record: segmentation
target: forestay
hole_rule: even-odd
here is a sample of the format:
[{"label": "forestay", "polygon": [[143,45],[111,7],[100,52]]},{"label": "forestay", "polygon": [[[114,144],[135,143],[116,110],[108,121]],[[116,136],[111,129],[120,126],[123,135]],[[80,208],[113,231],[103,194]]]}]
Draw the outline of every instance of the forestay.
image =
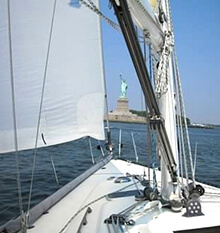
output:
[{"label": "forestay", "polygon": [[[66,142],[86,136],[90,136],[99,139],[104,139],[103,125],[104,105],[104,88],[100,20],[98,16],[84,6],[69,0],[57,1],[53,18],[54,0],[15,0],[10,3],[10,14],[8,14],[8,0],[1,0],[0,5],[0,105],[1,112],[0,117],[0,153],[15,151],[13,116],[13,106],[11,82],[10,55],[10,41],[11,39],[12,62],[14,86],[16,120],[19,150],[28,149],[35,147],[36,136],[44,78],[45,82],[38,140],[38,147]],[[51,43],[49,48],[50,34],[51,30]],[[11,26],[11,37],[8,35]],[[93,2],[98,6],[98,0]],[[9,28],[9,18],[11,23]],[[48,66],[47,61],[48,54]]]}]

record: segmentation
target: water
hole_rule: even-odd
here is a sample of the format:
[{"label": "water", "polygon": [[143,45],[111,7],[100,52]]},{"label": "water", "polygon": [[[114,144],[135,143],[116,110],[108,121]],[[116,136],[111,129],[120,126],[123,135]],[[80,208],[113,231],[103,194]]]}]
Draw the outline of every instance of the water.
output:
[{"label": "water", "polygon": [[[64,144],[41,149],[38,150],[37,156],[32,198],[32,207],[50,195],[58,189],[82,173],[87,169],[92,166],[92,162],[88,138],[85,138],[77,141]],[[194,154],[195,144],[198,143],[196,174],[196,179],[203,182],[211,184],[220,188],[220,129],[189,129],[193,155]],[[0,155],[0,225],[17,216],[19,213],[17,193],[16,168],[16,159],[13,153]],[[132,161],[136,160],[131,136],[131,132],[133,132],[138,155],[139,163],[147,165],[146,138],[146,126],[138,124],[111,123],[112,131],[112,135],[115,145],[115,154],[118,154],[118,145],[119,129],[122,129],[122,141],[123,145],[121,157]],[[24,208],[26,209],[29,192],[33,158],[33,151],[29,150],[30,151],[20,152],[21,164],[21,169],[22,191]],[[92,144],[95,161],[98,161],[102,156],[101,151],[96,149],[98,142],[92,139]],[[52,156],[56,169],[59,180],[59,188],[56,181],[51,163],[50,156]],[[153,146],[153,153],[155,153],[155,146]]]}]

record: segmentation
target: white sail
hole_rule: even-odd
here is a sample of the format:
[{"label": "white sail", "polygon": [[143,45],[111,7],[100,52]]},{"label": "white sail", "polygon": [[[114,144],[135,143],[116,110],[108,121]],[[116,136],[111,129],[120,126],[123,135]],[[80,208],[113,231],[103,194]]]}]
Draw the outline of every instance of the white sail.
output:
[{"label": "white sail", "polygon": [[149,34],[151,41],[152,47],[153,47],[155,51],[160,51],[164,41],[164,34],[159,25],[158,21],[154,12],[153,6],[151,5],[149,1],[143,0],[128,0],[129,9],[131,13],[132,17],[134,21],[137,25],[146,35]]},{"label": "white sail", "polygon": [[[103,125],[104,105],[104,93],[103,70],[100,24],[100,20],[97,15],[84,6],[69,0],[58,1],[55,10],[50,48],[49,52],[47,69],[45,68],[51,27],[54,2],[53,0],[18,0],[11,1],[10,10],[10,14],[8,15],[8,9],[7,0],[0,0],[0,49],[1,53],[0,60],[0,153],[15,151],[13,120],[10,61],[9,39],[11,41],[14,85],[15,107],[18,141],[18,150],[34,148],[37,129],[39,113],[45,69],[46,71],[45,88],[43,97],[42,112],[40,119],[40,126],[38,142],[38,147],[66,142],[86,136],[90,136],[99,139],[104,139]],[[8,16],[10,16],[11,24],[11,39],[9,33]],[[98,6],[98,0],[94,1]]]}]

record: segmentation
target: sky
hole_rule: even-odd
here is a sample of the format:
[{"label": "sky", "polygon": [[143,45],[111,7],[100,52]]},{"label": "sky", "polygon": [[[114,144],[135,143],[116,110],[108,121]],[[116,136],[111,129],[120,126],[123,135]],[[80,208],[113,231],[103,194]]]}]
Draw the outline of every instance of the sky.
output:
[{"label": "sky", "polygon": [[[192,0],[188,1],[180,0],[170,0],[174,28],[175,44],[176,48],[182,86],[185,103],[186,115],[190,118],[192,122],[201,123],[220,124],[220,33],[220,0]],[[120,94],[120,73],[122,73],[123,77],[128,82],[128,96],[130,109],[143,110],[143,104],[141,91],[135,71],[122,35],[105,23],[102,24],[105,70],[109,107],[110,110],[115,109],[118,98]],[[109,9],[106,0],[101,0],[101,8],[104,14],[112,19],[116,22],[117,21],[113,13],[113,9]]]}]

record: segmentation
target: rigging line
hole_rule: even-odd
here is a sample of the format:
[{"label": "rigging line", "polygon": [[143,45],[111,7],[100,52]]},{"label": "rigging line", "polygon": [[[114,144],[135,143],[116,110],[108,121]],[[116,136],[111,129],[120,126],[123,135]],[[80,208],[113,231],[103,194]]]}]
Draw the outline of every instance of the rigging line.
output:
[{"label": "rigging line", "polygon": [[135,154],[136,162],[137,164],[139,159],[138,157],[136,145],[134,137],[134,133],[132,131],[131,133],[132,141]]},{"label": "rigging line", "polygon": [[[149,112],[148,107],[146,101],[146,99],[144,99],[145,103],[146,120],[147,134],[147,157],[148,175],[148,181],[150,185],[150,167],[152,155],[152,141],[150,127],[150,118],[148,112]],[[144,42],[144,56],[145,64],[147,64],[147,60],[146,43],[146,39],[144,36],[143,40],[144,38],[143,44]],[[150,43],[149,46],[149,61],[150,77],[152,77],[151,62],[151,54]]]},{"label": "rigging line", "polygon": [[44,70],[44,74],[42,88],[40,105],[39,110],[38,120],[37,125],[36,138],[34,150],[34,156],[32,168],[31,183],[30,187],[28,203],[27,216],[28,216],[30,209],[30,205],[32,193],[33,185],[34,174],[36,163],[37,148],[39,133],[40,124],[41,116],[43,101],[45,87],[47,72],[49,57],[51,44],[52,34],[54,22],[55,14],[56,10],[57,0],[54,0],[53,10],[52,14],[51,25],[49,34],[49,38],[47,51],[45,68]]},{"label": "rigging line", "polygon": [[98,141],[100,148],[102,156],[105,157],[105,154],[102,146],[100,140],[98,140]]},{"label": "rigging line", "polygon": [[[54,173],[55,179],[58,187],[59,189],[60,184],[59,186],[59,182],[56,170],[52,155],[51,154],[49,155],[52,166],[52,168]],[[45,140],[44,135],[42,132],[41,135],[43,141],[46,146],[47,144]]]},{"label": "rigging line", "polygon": [[80,2],[85,6],[94,12],[98,15],[107,23],[116,30],[120,32],[121,32],[121,30],[118,24],[114,22],[104,15],[98,8],[91,0],[88,0],[90,4],[89,4],[84,0],[79,0],[79,2]]},{"label": "rigging line", "polygon": [[166,4],[167,11],[169,15],[169,26],[171,31],[173,32],[174,31],[173,27],[174,29],[173,25],[173,21],[171,11],[172,13],[171,9],[171,5],[169,0],[167,0],[167,6]]},{"label": "rigging line", "polygon": [[[157,184],[156,167],[156,152],[154,155],[152,152],[152,135],[150,127],[150,119],[148,115],[147,116],[147,122],[148,120],[147,129],[149,137],[149,139],[148,143],[150,143],[150,152],[149,156],[151,157],[151,160],[153,172],[153,192],[156,192],[157,188]],[[152,50],[151,43],[149,43],[149,76],[152,84],[153,82],[154,72],[153,68],[152,59]],[[150,182],[150,178],[149,176],[149,180]],[[147,110],[147,105],[146,108]],[[150,169],[150,167],[148,168]],[[149,171],[150,174],[150,170]]]},{"label": "rigging line", "polygon": [[140,182],[141,183],[139,179],[138,182],[135,182],[134,176],[132,174],[131,177],[136,189],[140,195],[143,195],[143,193],[138,187],[137,183]]},{"label": "rigging line", "polygon": [[118,153],[119,159],[121,157],[121,153],[122,143],[122,131],[123,130],[119,129],[119,138],[118,149]]},{"label": "rigging line", "polygon": [[[186,116],[184,102],[182,90],[180,76],[178,67],[178,63],[175,49],[175,45],[174,44],[173,52],[174,57],[175,61],[175,65],[177,76],[177,82],[179,90],[180,99],[181,103],[181,108],[184,119],[185,131],[188,149],[188,154],[190,161],[190,165],[192,176],[193,174],[193,163],[192,158],[191,147],[189,137],[188,128],[186,120]],[[167,11],[169,15],[169,25],[170,29],[172,32],[174,31],[173,26],[173,22],[172,18],[171,9],[170,1],[168,0],[166,0],[166,5]],[[195,185],[195,181],[193,181],[194,183],[194,187]],[[172,42],[174,43],[174,41]],[[182,119],[181,120],[182,122]]]},{"label": "rigging line", "polygon": [[93,151],[92,147],[91,140],[90,136],[88,136],[89,145],[91,157],[92,159],[92,163],[95,164]]},{"label": "rigging line", "polygon": [[180,131],[179,132],[180,138],[179,138],[181,146],[182,147],[178,149],[182,149],[183,161],[185,171],[186,181],[186,185],[188,188],[189,178],[188,173],[188,169],[186,157],[186,153],[184,144],[184,140],[183,123],[183,117],[181,109],[181,97],[180,88],[181,88],[179,84],[179,78],[178,74],[177,65],[175,58],[175,54],[173,52],[172,57],[172,58],[174,65],[173,67],[174,71],[174,76],[176,89],[177,105],[177,110],[179,114],[178,118],[179,120],[179,127]]},{"label": "rigging line", "polygon": [[146,107],[146,111],[147,127],[147,158],[148,174],[148,180],[150,184],[150,168],[152,156],[152,141],[150,129],[150,121],[149,117],[147,113],[147,105]]},{"label": "rigging line", "polygon": [[198,143],[196,142],[195,148],[194,159],[193,173],[193,177],[192,175],[193,178],[194,183],[195,181],[195,175],[196,167],[197,153],[197,147]]},{"label": "rigging line", "polygon": [[[172,67],[174,75],[174,79],[176,94],[176,100],[177,98],[176,105],[177,123],[177,131],[178,139],[179,139],[177,143],[178,143],[179,149],[178,153],[179,157],[180,171],[181,178],[181,182],[184,183],[183,178],[183,148],[182,148],[183,146],[181,142],[181,128],[180,130],[181,125],[180,121],[182,120],[181,115],[179,103],[179,93],[177,83],[177,73],[175,68],[174,65]],[[173,64],[175,64],[174,59],[173,53],[171,58],[173,62]]]},{"label": "rigging line", "polygon": [[[189,192],[185,185],[182,181],[181,182],[179,178],[178,177],[178,182],[181,186],[184,191],[186,196],[189,196]],[[181,195],[182,197],[182,194]]]},{"label": "rigging line", "polygon": [[[104,198],[106,198],[110,193],[103,195],[92,201],[87,204],[77,211],[67,222],[63,227],[58,233],[62,233],[67,229],[68,225],[72,222],[74,218],[78,216],[82,211],[91,205],[103,199]],[[137,182],[130,184],[122,188],[119,188],[121,189],[115,191],[115,192],[113,193],[122,191],[136,184]]]},{"label": "rigging line", "polygon": [[59,181],[56,170],[52,155],[50,155],[50,159],[52,166],[52,167],[54,174],[57,185],[58,189],[60,186]]},{"label": "rigging line", "polygon": [[168,23],[168,30],[173,32],[172,23],[171,17],[170,6],[169,0],[165,0],[165,6],[168,20],[167,25]]},{"label": "rigging line", "polygon": [[179,141],[178,139],[179,151],[179,155],[180,171],[181,181],[183,184],[183,160],[182,149],[183,151],[181,141],[180,124],[181,115],[180,117],[180,115],[177,115],[177,131],[178,137]]},{"label": "rigging line", "polygon": [[[149,155],[149,159],[148,163],[150,164],[150,163],[152,164],[153,174],[152,174],[153,176],[152,180],[153,191],[154,193],[157,189],[158,185],[157,186],[156,168],[156,152],[154,155],[152,152],[152,134],[150,126],[150,119],[148,114],[147,113],[147,103],[146,105],[147,129],[147,141],[149,149],[148,148]],[[153,83],[154,71],[153,67],[152,50],[151,43],[149,43],[149,75],[151,82],[152,83]],[[150,185],[150,167],[148,164],[149,168],[148,166],[149,183]]]},{"label": "rigging line", "polygon": [[[182,114],[180,117],[180,127],[181,143],[183,151],[183,157],[184,165],[186,180],[186,186],[188,187],[189,182],[188,167],[187,163],[186,154],[184,143],[183,127],[182,120]],[[180,109],[180,106],[179,107]]]},{"label": "rigging line", "polygon": [[[11,29],[10,4],[10,0],[8,0],[8,26],[9,44],[10,69],[11,85],[12,103],[13,120],[14,134],[15,152],[16,158],[17,176],[17,184],[18,192],[19,206],[21,217],[22,220],[23,218],[23,206],[21,185],[20,164],[20,159],[18,151],[18,141],[17,128],[16,115],[15,96],[14,76],[13,67],[13,63],[12,54],[13,56],[12,47],[12,42]],[[23,223],[22,225],[22,233],[23,231]]]},{"label": "rigging line", "polygon": [[[183,96],[181,84],[180,75],[178,67],[178,63],[176,53],[174,47],[175,68],[176,66],[177,76],[177,82],[179,91],[180,101],[182,114],[184,122],[184,132],[186,139],[186,145],[188,150],[188,154],[190,162],[191,175],[192,173],[193,175],[193,161],[192,157],[190,141],[189,136],[188,128],[186,118],[185,108]],[[195,182],[194,185],[195,187]]]}]

